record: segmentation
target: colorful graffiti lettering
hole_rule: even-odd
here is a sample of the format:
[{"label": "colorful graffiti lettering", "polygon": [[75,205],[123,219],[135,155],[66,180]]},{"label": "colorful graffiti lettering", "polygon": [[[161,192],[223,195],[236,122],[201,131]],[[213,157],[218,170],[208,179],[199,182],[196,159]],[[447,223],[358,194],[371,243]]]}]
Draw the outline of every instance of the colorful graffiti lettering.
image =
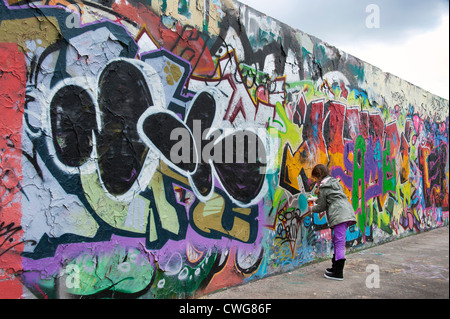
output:
[{"label": "colorful graffiti lettering", "polygon": [[406,82],[377,89],[367,64],[351,56],[337,54],[323,42],[277,22],[236,1],[198,0],[195,6],[188,1],[116,1],[110,4],[102,1],[0,1],[0,273],[0,298],[182,298],[195,296],[296,267],[330,254],[331,236],[325,213],[303,216],[311,190],[309,176],[315,163],[328,164],[333,176],[339,178],[359,222],[347,230],[347,247],[359,247],[408,233],[448,225],[448,123],[448,101],[434,96],[426,97]]}]

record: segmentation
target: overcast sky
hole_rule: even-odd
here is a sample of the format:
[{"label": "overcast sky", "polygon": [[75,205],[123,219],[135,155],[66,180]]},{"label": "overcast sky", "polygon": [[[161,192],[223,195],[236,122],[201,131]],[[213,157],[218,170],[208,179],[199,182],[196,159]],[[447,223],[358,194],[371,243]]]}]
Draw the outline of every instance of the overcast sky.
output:
[{"label": "overcast sky", "polygon": [[[247,5],[295,28],[314,36],[387,72],[391,73],[420,87],[444,98],[449,99],[449,0],[300,0],[237,0]],[[376,13],[370,4],[375,4],[379,10],[379,24],[377,29],[376,20],[372,19]],[[373,28],[369,28],[365,25],[367,20]]]}]

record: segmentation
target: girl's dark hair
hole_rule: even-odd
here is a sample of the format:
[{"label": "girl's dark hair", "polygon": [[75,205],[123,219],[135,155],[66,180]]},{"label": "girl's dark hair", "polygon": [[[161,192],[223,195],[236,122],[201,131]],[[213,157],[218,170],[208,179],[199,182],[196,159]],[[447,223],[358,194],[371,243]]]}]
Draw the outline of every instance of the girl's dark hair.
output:
[{"label": "girl's dark hair", "polygon": [[330,173],[327,167],[328,166],[326,166],[322,164],[319,164],[315,166],[312,171],[312,176],[318,178],[322,179],[330,175]]}]

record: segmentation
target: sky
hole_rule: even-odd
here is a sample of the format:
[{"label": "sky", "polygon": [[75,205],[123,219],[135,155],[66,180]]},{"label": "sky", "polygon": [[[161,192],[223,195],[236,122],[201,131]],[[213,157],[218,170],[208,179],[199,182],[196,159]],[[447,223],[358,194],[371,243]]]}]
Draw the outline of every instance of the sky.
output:
[{"label": "sky", "polygon": [[237,0],[294,28],[314,36],[362,60],[403,79],[445,99],[449,100],[449,0],[304,0]]}]

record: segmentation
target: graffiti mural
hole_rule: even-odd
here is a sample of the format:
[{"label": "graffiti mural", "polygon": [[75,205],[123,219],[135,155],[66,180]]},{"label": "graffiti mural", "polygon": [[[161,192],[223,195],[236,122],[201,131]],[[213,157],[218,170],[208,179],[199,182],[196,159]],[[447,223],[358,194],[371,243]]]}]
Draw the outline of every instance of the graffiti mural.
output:
[{"label": "graffiti mural", "polygon": [[428,93],[308,35],[287,26],[233,0],[162,1],[0,0],[0,298],[188,298],[297,267],[331,254],[331,233],[324,213],[304,217],[311,188],[310,174],[314,164],[325,163],[340,181],[353,206],[358,223],[347,230],[347,248],[359,248],[418,232],[448,225],[449,212],[448,101]]}]

